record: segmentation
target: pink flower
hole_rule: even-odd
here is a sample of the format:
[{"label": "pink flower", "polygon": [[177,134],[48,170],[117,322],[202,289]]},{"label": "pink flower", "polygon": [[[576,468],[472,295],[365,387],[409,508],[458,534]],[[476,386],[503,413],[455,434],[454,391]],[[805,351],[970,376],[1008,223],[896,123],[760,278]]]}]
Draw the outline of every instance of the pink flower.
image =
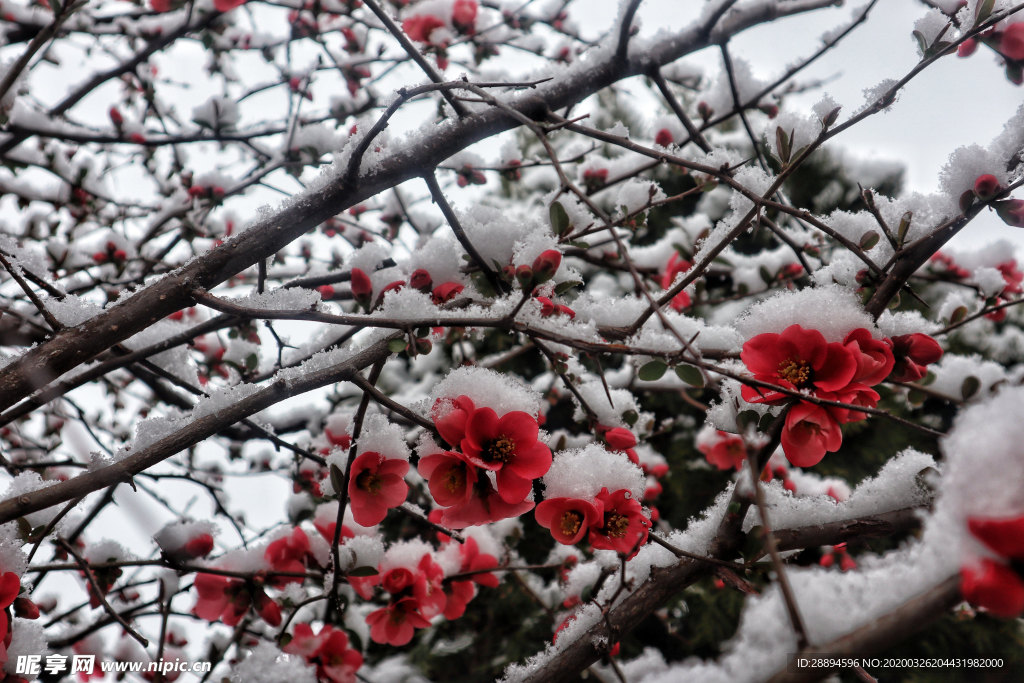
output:
[{"label": "pink flower", "polygon": [[403,479],[409,468],[409,462],[399,459],[389,459],[376,452],[367,452],[358,456],[352,464],[348,490],[352,505],[352,511],[355,522],[363,526],[372,526],[378,524],[385,518],[388,509],[400,506],[404,502],[408,492],[408,486]]},{"label": "pink flower", "polygon": [[402,27],[403,31],[408,35],[411,40],[426,43],[430,43],[430,35],[433,30],[444,27],[446,23],[437,17],[427,14],[411,16],[403,22]]},{"label": "pink flower", "polygon": [[[662,278],[661,285],[663,289],[670,289],[678,273],[683,273],[689,270],[692,266],[691,262],[682,258],[678,252],[674,252],[669,260]],[[690,296],[684,291],[676,295],[670,303],[672,309],[678,311],[682,311],[690,306]]]},{"label": "pink flower", "polygon": [[493,409],[486,407],[474,410],[466,425],[466,435],[461,444],[462,450],[470,462],[478,467],[497,472],[497,492],[506,503],[513,504],[522,502],[530,492],[532,481],[546,474],[552,463],[551,449],[537,440],[539,426],[534,418],[522,411],[512,411],[499,418]]},{"label": "pink flower", "polygon": [[475,0],[455,0],[452,10],[452,24],[460,31],[464,33],[472,33],[478,12],[478,7]]},{"label": "pink flower", "polygon": [[578,499],[561,497],[548,499],[541,502],[535,510],[535,517],[538,523],[549,530],[554,540],[565,545],[574,545],[586,534],[591,527],[598,526],[603,523],[603,510],[589,502]]},{"label": "pink flower", "polygon": [[414,598],[408,597],[399,600],[369,614],[366,619],[371,628],[370,635],[374,642],[399,646],[409,644],[416,628],[426,628],[430,626],[430,622],[423,618],[418,612],[419,605]]},{"label": "pink flower", "polygon": [[[270,543],[264,553],[264,557],[274,571],[296,573],[305,573],[304,561],[310,550],[309,540],[304,531],[298,527],[294,527],[291,534]],[[301,577],[279,576],[268,581],[269,585],[280,586],[291,582],[302,583]]]},{"label": "pink flower", "polygon": [[818,463],[824,456],[825,452],[835,452],[841,447],[842,435],[837,419],[826,408],[806,402],[799,402],[789,410],[781,437],[781,444],[788,461],[797,467],[809,467]]},{"label": "pink flower", "polygon": [[451,300],[464,290],[464,285],[452,282],[448,282],[435,287],[432,293],[432,300],[434,304],[439,305]]},{"label": "pink flower", "polygon": [[246,0],[214,0],[214,7],[219,12],[228,12],[246,3]]},{"label": "pink flower", "polygon": [[1002,33],[999,48],[999,52],[1012,61],[1019,61],[1024,60],[1024,22],[1020,22],[1009,25]]},{"label": "pink flower", "polygon": [[257,589],[255,593],[253,602],[255,610],[264,621],[269,625],[273,627],[279,626],[282,620],[282,616],[280,606],[261,589]]},{"label": "pink flower", "polygon": [[450,507],[464,503],[471,497],[478,478],[476,469],[463,454],[449,451],[422,457],[418,463],[418,472],[428,480],[428,487],[436,503],[443,507]]},{"label": "pink flower", "polygon": [[[758,335],[746,342],[741,353],[741,358],[757,380],[779,385],[794,390],[810,389],[831,392],[837,391],[847,386],[858,371],[858,362],[843,344],[826,342],[824,336],[816,330],[808,330],[798,325],[792,325],[780,334],[766,333]],[[743,385],[742,390],[743,398],[749,402],[779,404],[787,400],[788,396],[766,389]]]},{"label": "pink flower", "polygon": [[721,470],[735,469],[739,470],[746,459],[746,449],[742,438],[726,432],[718,431],[717,433],[720,438],[714,445],[703,445],[699,447],[708,462]]},{"label": "pink flower", "polygon": [[317,665],[317,679],[334,683],[353,683],[357,680],[356,672],[362,665],[364,657],[356,650],[349,647],[349,641],[345,632],[326,623],[317,635],[313,634],[309,624],[301,623],[295,626],[292,640],[283,648],[284,652],[301,656],[309,663]]},{"label": "pink flower", "polygon": [[626,554],[628,559],[632,559],[646,541],[651,523],[649,519],[643,515],[642,508],[639,502],[632,498],[631,493],[624,489],[610,493],[606,487],[595,498],[595,507],[599,506],[603,515],[599,525],[590,528],[589,539],[591,545],[596,549],[606,549]]},{"label": "pink flower", "polygon": [[250,605],[249,595],[243,589],[243,582],[239,579],[199,572],[193,581],[198,597],[192,612],[203,619],[213,622],[219,619],[229,626],[236,626],[248,610]]},{"label": "pink flower", "polygon": [[447,598],[443,588],[444,570],[434,561],[429,553],[423,555],[418,565],[413,584],[413,596],[419,604],[419,612],[424,618],[429,619],[444,612]]},{"label": "pink flower", "polygon": [[10,634],[9,629],[9,618],[7,608],[13,604],[19,593],[21,585],[19,576],[13,572],[5,572],[0,575],[0,616],[0,641],[7,643],[7,638]]},{"label": "pink flower", "polygon": [[465,425],[475,408],[474,404],[471,399],[464,395],[454,399],[438,398],[431,410],[431,416],[439,433],[446,442],[455,447],[459,446],[465,437]]},{"label": "pink flower", "polygon": [[1002,273],[1004,280],[1007,284],[1002,293],[1014,293],[1018,294],[1022,293],[1022,283],[1024,283],[1024,274],[1019,270],[1015,259],[1011,259],[997,265],[996,268]]},{"label": "pink flower", "polygon": [[463,502],[445,509],[440,522],[445,526],[456,529],[488,523],[519,516],[534,508],[534,502],[525,500],[515,503],[508,503],[500,496],[491,483],[489,478],[481,474],[471,489],[469,497]]},{"label": "pink flower", "polygon": [[851,381],[869,386],[877,384],[886,378],[890,373],[895,362],[890,342],[873,339],[871,334],[866,328],[859,328],[850,332],[844,340],[843,344],[852,355],[857,364],[857,369]]},{"label": "pink flower", "polygon": [[984,559],[977,568],[967,567],[961,568],[961,593],[964,599],[973,604],[983,608],[996,617],[1005,618],[1014,618],[1024,613],[1024,581],[1012,568],[989,559]]},{"label": "pink flower", "polygon": [[892,381],[913,382],[923,378],[927,372],[927,365],[937,362],[943,354],[943,350],[935,340],[926,334],[914,333],[914,334],[892,337],[893,351],[895,362],[890,378]]}]

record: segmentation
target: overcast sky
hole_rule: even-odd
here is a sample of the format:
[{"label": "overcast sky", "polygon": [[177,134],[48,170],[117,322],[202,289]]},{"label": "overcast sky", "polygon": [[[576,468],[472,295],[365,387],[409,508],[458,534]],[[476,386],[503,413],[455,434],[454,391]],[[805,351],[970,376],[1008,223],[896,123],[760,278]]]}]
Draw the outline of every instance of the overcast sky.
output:
[{"label": "overcast sky", "polygon": [[[945,57],[910,82],[892,111],[872,117],[839,136],[835,143],[860,157],[898,160],[906,165],[906,190],[930,193],[938,188],[938,175],[950,153],[960,146],[976,143],[987,146],[1024,100],[1024,89],[1007,81],[992,52],[982,47],[971,58]],[[807,80],[840,76],[823,87],[848,113],[864,102],[863,90],[889,78],[900,79],[920,60],[912,33],[914,23],[927,9],[919,0],[880,0],[865,23],[798,77]],[[733,55],[749,60],[759,76],[775,78],[790,64],[814,52],[823,33],[849,20],[867,2],[857,1],[840,8],[830,8],[756,27],[737,36],[731,44]],[[645,23],[640,35],[650,35],[662,28],[684,27],[698,11],[701,3],[675,0],[644,0],[638,13]],[[1024,230],[1006,226],[994,214],[986,211],[953,241],[956,247],[970,249],[1006,237],[1024,250]],[[601,31],[615,11],[619,0],[587,0],[587,11],[573,14],[591,32]],[[684,60],[704,65],[707,74],[716,74],[721,64],[717,50],[707,50]],[[820,90],[786,100],[807,109],[820,98]]]}]

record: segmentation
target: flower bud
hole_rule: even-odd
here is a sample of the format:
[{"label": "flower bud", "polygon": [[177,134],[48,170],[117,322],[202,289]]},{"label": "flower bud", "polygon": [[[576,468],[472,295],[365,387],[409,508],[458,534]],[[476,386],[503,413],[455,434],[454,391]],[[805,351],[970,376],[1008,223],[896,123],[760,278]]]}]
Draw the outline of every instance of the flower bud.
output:
[{"label": "flower bud", "polygon": [[531,289],[533,282],[533,272],[530,266],[524,265],[519,266],[516,270],[516,277],[521,286],[524,291]]},{"label": "flower bud", "polygon": [[995,208],[1000,218],[1007,224],[1014,227],[1024,227],[1024,200],[1013,199],[996,203]]},{"label": "flower bud", "polygon": [[673,136],[670,130],[666,128],[662,128],[657,133],[655,137],[655,144],[663,147],[667,147],[672,144],[673,144],[674,140]]},{"label": "flower bud", "polygon": [[993,175],[989,174],[985,174],[978,177],[975,182],[974,188],[974,192],[980,200],[987,201],[996,196],[1002,190],[999,180]]},{"label": "flower bud", "polygon": [[511,282],[515,279],[516,275],[516,270],[515,266],[509,265],[503,267],[501,271],[501,276],[506,282]]},{"label": "flower bud", "polygon": [[111,107],[108,113],[111,120],[114,125],[119,128],[123,125],[123,117],[119,110],[115,107]]},{"label": "flower bud", "polygon": [[31,620],[38,619],[41,610],[30,599],[23,597],[16,597],[13,603],[13,608],[15,616],[22,618]]},{"label": "flower bud", "polygon": [[958,47],[957,53],[958,57],[965,58],[971,56],[977,50],[978,44],[974,38],[969,38],[961,43]]},{"label": "flower bud", "polygon": [[999,46],[999,52],[1009,60],[1014,62],[1024,60],[1024,22],[1017,22],[1006,27],[1002,34]]},{"label": "flower bud", "polygon": [[351,289],[353,297],[359,304],[369,307],[373,287],[369,276],[362,270],[358,268],[353,268],[351,272]]},{"label": "flower bud", "polygon": [[562,256],[560,252],[554,249],[545,251],[534,260],[532,268],[534,285],[541,284],[551,279],[554,275],[560,265]]},{"label": "flower bud", "polygon": [[428,292],[432,290],[432,278],[429,272],[424,269],[417,269],[411,274],[409,284],[413,288],[422,292]]}]

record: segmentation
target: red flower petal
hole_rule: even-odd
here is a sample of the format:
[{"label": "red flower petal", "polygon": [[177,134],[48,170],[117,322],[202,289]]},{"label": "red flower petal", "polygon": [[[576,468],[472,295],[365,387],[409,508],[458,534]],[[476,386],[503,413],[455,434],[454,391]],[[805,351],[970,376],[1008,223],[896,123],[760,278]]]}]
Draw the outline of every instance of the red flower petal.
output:
[{"label": "red flower petal", "polygon": [[968,519],[968,527],[971,533],[989,548],[1004,558],[1024,560],[1024,516],[998,519],[973,517]]},{"label": "red flower petal", "polygon": [[962,568],[961,573],[961,594],[968,602],[984,608],[993,615],[1002,618],[1014,618],[1024,613],[1024,581],[1011,568],[986,558],[978,568]]}]

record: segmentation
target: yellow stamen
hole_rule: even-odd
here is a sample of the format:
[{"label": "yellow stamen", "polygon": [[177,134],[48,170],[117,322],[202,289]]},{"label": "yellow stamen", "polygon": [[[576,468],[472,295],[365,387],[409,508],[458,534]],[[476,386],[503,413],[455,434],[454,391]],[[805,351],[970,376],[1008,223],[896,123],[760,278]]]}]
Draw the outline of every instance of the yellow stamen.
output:
[{"label": "yellow stamen", "polygon": [[809,379],[811,371],[806,361],[799,359],[790,359],[781,363],[779,367],[778,373],[780,377],[790,382],[797,387],[802,387]]},{"label": "yellow stamen", "polygon": [[360,490],[364,490],[372,495],[378,495],[383,485],[383,479],[375,474],[368,470],[365,470],[356,477],[356,485]]},{"label": "yellow stamen", "polygon": [[514,454],[515,446],[514,442],[506,436],[501,436],[491,442],[487,448],[486,453],[488,461],[499,461],[506,464]]},{"label": "yellow stamen", "polygon": [[615,538],[623,538],[626,534],[630,522],[626,516],[615,513],[606,513],[604,528],[606,535]]},{"label": "yellow stamen", "polygon": [[567,511],[562,516],[560,524],[560,528],[563,534],[567,536],[574,536],[580,529],[582,522],[582,516],[578,513],[574,511]]}]

